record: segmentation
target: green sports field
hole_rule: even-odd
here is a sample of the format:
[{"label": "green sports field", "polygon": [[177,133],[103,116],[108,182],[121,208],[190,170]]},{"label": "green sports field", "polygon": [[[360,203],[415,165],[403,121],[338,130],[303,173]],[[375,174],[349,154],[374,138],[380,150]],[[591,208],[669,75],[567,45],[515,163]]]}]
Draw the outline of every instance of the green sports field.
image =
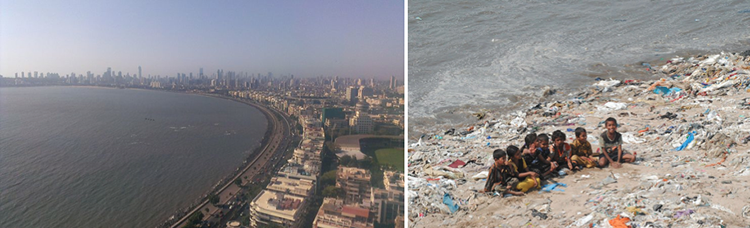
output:
[{"label": "green sports field", "polygon": [[379,149],[375,151],[377,162],[382,165],[386,165],[386,164],[394,166],[398,171],[404,172],[404,148],[388,148],[386,149]]}]

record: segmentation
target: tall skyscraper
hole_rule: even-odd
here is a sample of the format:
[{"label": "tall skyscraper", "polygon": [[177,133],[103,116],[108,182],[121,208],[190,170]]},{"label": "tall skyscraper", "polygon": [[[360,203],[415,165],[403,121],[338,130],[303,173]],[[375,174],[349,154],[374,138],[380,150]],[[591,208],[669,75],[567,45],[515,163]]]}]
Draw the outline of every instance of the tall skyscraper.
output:
[{"label": "tall skyscraper", "polygon": [[350,86],[352,87],[348,87],[346,91],[346,98],[348,101],[352,101],[356,99],[358,94],[358,88],[356,87]]},{"label": "tall skyscraper", "polygon": [[204,73],[203,75],[203,69],[202,66],[199,70],[199,77],[203,77]]},{"label": "tall skyscraper", "polygon": [[395,76],[391,76],[390,85],[389,87],[392,89],[395,89],[396,85],[396,80]]},{"label": "tall skyscraper", "polygon": [[140,65],[138,68],[138,77],[141,78],[142,76],[142,69]]},{"label": "tall skyscraper", "polygon": [[364,101],[366,97],[369,97],[373,95],[373,91],[371,88],[364,86],[360,86],[358,92],[358,96],[360,99],[360,101]]}]

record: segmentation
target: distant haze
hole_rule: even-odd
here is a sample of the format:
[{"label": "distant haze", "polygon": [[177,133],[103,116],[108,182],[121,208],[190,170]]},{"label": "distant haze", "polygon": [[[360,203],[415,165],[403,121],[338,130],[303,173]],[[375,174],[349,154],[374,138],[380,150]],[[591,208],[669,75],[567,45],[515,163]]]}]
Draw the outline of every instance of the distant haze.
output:
[{"label": "distant haze", "polygon": [[43,1],[12,1],[0,1],[0,74],[7,78],[21,72],[58,73],[62,75],[73,73],[85,75],[87,70],[99,75],[110,67],[116,72],[136,74],[140,65],[144,75],[174,76],[178,73],[197,74],[201,66],[207,76],[219,69],[255,74],[292,75],[297,77],[336,76],[388,79],[392,76],[404,78],[404,1],[141,1]]}]

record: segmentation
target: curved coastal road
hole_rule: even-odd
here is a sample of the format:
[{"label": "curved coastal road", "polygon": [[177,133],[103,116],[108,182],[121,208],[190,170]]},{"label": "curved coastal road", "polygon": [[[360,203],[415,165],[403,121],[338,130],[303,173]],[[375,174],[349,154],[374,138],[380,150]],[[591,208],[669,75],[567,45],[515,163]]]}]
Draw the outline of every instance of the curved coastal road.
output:
[{"label": "curved coastal road", "polygon": [[[255,158],[244,167],[241,172],[234,177],[218,191],[217,195],[220,197],[219,204],[224,204],[228,202],[232,199],[240,192],[241,188],[234,184],[234,180],[241,178],[243,185],[252,180],[258,174],[269,171],[264,169],[270,161],[275,161],[275,158],[281,158],[286,150],[289,143],[288,136],[290,136],[290,123],[284,114],[259,104],[247,101],[219,96],[211,96],[213,97],[229,99],[247,104],[257,108],[268,118],[269,127],[273,128],[269,139]],[[198,210],[204,213],[204,220],[208,220],[214,214],[222,209],[213,206],[207,199],[202,202],[197,207],[186,214],[171,226],[172,228],[183,227],[188,218]],[[242,178],[245,176],[249,177],[246,179]],[[277,114],[282,117],[280,119]],[[208,213],[204,212],[208,209]],[[281,156],[275,156],[280,154]]]}]

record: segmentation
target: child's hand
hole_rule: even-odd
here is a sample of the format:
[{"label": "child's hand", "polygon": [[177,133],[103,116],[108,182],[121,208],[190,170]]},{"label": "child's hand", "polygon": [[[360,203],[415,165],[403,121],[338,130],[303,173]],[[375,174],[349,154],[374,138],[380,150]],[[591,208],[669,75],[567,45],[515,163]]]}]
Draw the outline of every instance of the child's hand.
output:
[{"label": "child's hand", "polygon": [[620,168],[622,167],[621,163],[617,162],[613,162],[611,165],[612,167],[618,169],[616,168]]}]

